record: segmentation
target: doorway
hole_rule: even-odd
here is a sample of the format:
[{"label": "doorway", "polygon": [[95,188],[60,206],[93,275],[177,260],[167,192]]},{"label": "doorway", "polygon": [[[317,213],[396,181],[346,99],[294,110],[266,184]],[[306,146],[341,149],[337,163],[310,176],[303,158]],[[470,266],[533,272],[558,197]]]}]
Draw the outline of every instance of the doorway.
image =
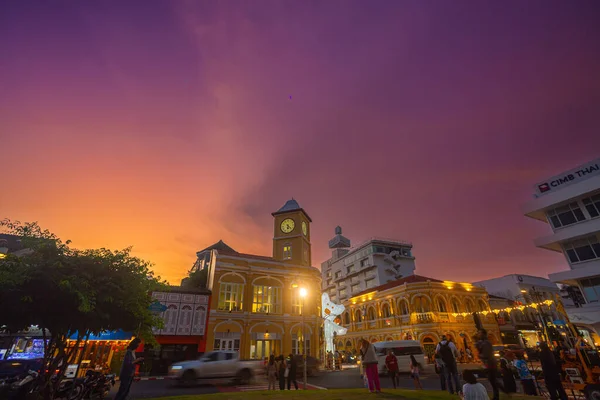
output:
[{"label": "doorway", "polygon": [[274,344],[272,340],[257,340],[252,343],[251,348],[251,352],[252,358],[261,359],[268,358],[271,354],[275,354],[275,348]]}]

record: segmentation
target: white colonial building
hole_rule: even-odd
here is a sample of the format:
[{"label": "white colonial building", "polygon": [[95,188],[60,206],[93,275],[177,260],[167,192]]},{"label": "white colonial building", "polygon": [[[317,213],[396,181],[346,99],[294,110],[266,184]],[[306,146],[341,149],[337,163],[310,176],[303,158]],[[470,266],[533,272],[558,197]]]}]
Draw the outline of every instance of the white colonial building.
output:
[{"label": "white colonial building", "polygon": [[412,243],[391,239],[373,237],[356,246],[351,247],[351,241],[342,235],[342,229],[338,226],[335,230],[335,237],[329,241],[329,246],[332,250],[332,257],[321,264],[322,282],[322,290],[329,295],[332,301],[340,303],[367,289],[374,288],[394,280],[414,275],[415,265],[415,259],[412,254]]},{"label": "white colonial building", "polygon": [[550,281],[579,288],[583,296],[582,304],[575,304],[579,307],[568,307],[567,311],[572,321],[580,327],[585,326],[600,330],[600,158],[548,178],[535,185],[534,199],[524,205],[523,212],[527,216],[549,224],[553,233],[534,239],[536,247],[563,253],[569,265],[569,270],[549,275]]}]

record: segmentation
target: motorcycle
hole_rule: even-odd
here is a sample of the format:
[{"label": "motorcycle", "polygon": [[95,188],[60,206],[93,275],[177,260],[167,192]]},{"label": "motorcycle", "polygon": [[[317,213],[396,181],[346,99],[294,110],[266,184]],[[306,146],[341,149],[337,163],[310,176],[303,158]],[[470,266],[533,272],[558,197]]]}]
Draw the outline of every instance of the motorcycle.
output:
[{"label": "motorcycle", "polygon": [[20,400],[27,399],[31,394],[35,393],[38,389],[39,378],[39,373],[31,370],[22,378],[14,378],[10,385],[6,398],[11,399]]},{"label": "motorcycle", "polygon": [[99,400],[103,399],[107,396],[111,389],[115,384],[115,374],[104,375],[103,373],[89,370],[82,382],[77,384],[83,386],[78,398],[69,398],[69,400],[78,400],[82,399]]},{"label": "motorcycle", "polygon": [[[54,391],[53,396],[54,399],[59,399],[76,400],[80,399],[84,389],[83,383],[85,378],[78,378],[76,379],[67,379],[60,382],[57,389]],[[56,385],[57,376],[52,377],[53,385]]]}]

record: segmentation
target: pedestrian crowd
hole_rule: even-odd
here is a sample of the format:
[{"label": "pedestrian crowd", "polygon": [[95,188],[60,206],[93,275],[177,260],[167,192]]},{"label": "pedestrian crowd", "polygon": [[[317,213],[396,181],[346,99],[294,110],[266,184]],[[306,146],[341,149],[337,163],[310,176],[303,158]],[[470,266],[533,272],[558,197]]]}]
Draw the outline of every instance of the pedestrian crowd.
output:
[{"label": "pedestrian crowd", "polygon": [[268,381],[268,390],[276,390],[276,383],[278,383],[279,390],[285,390],[287,385],[287,390],[291,390],[292,383],[296,391],[298,387],[296,376],[297,376],[297,362],[291,353],[286,359],[283,355],[276,357],[272,355],[266,360],[265,371]]},{"label": "pedestrian crowd", "polygon": [[[499,400],[500,391],[509,394],[517,392],[517,379],[521,384],[524,395],[537,396],[538,386],[522,353],[516,353],[513,358],[501,350],[499,360],[485,330],[481,329],[478,334],[476,346],[479,357],[485,368],[485,374],[492,389],[492,400]],[[484,385],[478,382],[474,371],[466,370],[462,373],[463,385],[461,386],[457,363],[465,357],[469,360],[473,359],[470,349],[459,351],[454,343],[443,335],[442,340],[437,344],[433,357],[434,368],[439,377],[441,390],[446,390],[451,394],[457,394],[464,400],[489,400],[490,398]],[[546,388],[551,400],[569,400],[561,382],[561,368],[559,360],[546,343],[540,343],[540,361]],[[367,340],[360,339],[360,357],[361,361],[360,370],[366,388],[372,393],[381,393],[379,376],[378,359],[374,345]],[[400,387],[399,363],[398,358],[390,348],[385,357],[385,366],[394,388]],[[423,389],[420,380],[421,366],[415,357],[411,354],[408,368],[416,389]]]}]

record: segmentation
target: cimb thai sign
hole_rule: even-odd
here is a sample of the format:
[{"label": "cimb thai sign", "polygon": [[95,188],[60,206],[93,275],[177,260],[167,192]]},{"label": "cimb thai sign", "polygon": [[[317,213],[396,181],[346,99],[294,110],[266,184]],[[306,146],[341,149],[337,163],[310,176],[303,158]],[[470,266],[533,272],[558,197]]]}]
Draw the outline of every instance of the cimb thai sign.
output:
[{"label": "cimb thai sign", "polygon": [[600,157],[598,159],[591,161],[573,169],[550,178],[537,184],[535,189],[537,195],[543,195],[574,183],[579,182],[600,174]]}]

